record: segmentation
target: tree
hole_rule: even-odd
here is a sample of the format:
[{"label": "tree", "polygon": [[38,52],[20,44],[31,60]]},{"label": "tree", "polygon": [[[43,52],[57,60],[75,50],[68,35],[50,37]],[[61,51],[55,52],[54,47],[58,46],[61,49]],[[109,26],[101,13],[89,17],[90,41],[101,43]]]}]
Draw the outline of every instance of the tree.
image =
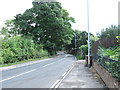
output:
[{"label": "tree", "polygon": [[[74,36],[72,40],[71,39],[71,44],[69,44],[66,46],[66,50],[72,53],[73,54],[77,55],[78,53],[80,57],[81,54],[81,58],[84,58],[87,53],[87,47],[88,33],[86,31],[82,31],[76,30],[74,32]],[[90,40],[91,38],[90,44],[92,45],[93,42],[95,42],[96,38],[91,32],[90,35]],[[76,40],[76,48],[75,45],[75,38]],[[85,56],[82,56],[83,55]]]},{"label": "tree", "polygon": [[76,49],[75,48],[75,37],[76,39],[76,47],[78,50],[81,45],[86,45],[87,43],[88,35],[86,31],[82,31],[76,30],[74,32],[74,37],[72,39],[70,44],[66,46],[68,47],[65,48],[69,49],[69,51]]},{"label": "tree", "polygon": [[69,44],[73,36],[73,31],[71,27],[71,22],[75,22],[74,18],[70,17],[69,16],[68,12],[66,10],[62,9],[61,4],[59,2],[43,3],[33,2],[33,7],[29,9],[26,10],[23,14],[19,14],[15,16],[15,20],[14,21],[18,31],[17,32],[22,35],[24,36],[28,36],[32,37],[34,41],[38,43],[43,43],[46,47],[47,41],[48,41],[54,44],[58,47],[57,48],[55,47],[56,50],[60,50],[62,48],[66,45]]},{"label": "tree", "polygon": [[14,20],[6,20],[5,22],[5,26],[3,27],[2,28],[0,32],[2,32],[0,33],[6,37],[10,37],[18,35],[17,28],[15,27]]},{"label": "tree", "polygon": [[119,31],[120,33],[120,28],[119,30],[118,26],[112,25],[111,26],[102,30],[101,33],[97,33],[98,37],[101,38],[114,36],[118,36]]}]

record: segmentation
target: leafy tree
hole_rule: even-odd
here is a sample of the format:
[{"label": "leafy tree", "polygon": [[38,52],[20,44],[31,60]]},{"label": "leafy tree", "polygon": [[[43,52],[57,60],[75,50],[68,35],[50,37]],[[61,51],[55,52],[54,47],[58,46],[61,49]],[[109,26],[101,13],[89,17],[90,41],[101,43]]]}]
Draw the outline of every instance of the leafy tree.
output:
[{"label": "leafy tree", "polygon": [[56,48],[55,44],[50,42],[51,41],[47,41],[45,45],[44,44],[44,48],[46,48],[50,54],[51,56],[55,54],[56,54]]},{"label": "leafy tree", "polygon": [[101,38],[114,36],[118,36],[118,34],[120,31],[119,27],[118,29],[119,26],[112,25],[109,27],[104,29],[99,33],[97,33],[98,37]]},{"label": "leafy tree", "polygon": [[18,33],[16,29],[18,28],[15,27],[14,20],[7,20],[5,21],[5,25],[6,26],[2,27],[1,31],[0,31],[2,35],[3,35],[7,38],[18,35]]},{"label": "leafy tree", "polygon": [[[89,54],[88,53],[88,48],[87,50],[88,46],[87,44],[89,43],[87,43],[88,39],[88,33],[85,31],[81,31],[77,30],[75,31],[74,32],[74,36],[72,40],[71,39],[71,44],[68,44],[66,47],[66,49],[68,52],[73,54],[76,55],[77,59],[85,59],[85,55]],[[98,38],[96,37],[91,33],[90,34],[90,41],[91,47],[92,45]],[[76,40],[76,44],[75,46],[75,42]]]},{"label": "leafy tree", "polygon": [[[73,35],[73,31],[71,27],[71,22],[75,22],[74,18],[70,17],[69,16],[68,12],[66,10],[62,9],[61,4],[59,2],[43,3],[33,2],[33,7],[29,9],[26,10],[23,14],[19,14],[15,16],[15,20],[14,21],[18,31],[17,32],[22,35],[25,36],[31,36],[33,38],[34,42],[39,43],[43,43],[45,46],[46,48],[47,41],[51,42],[51,43],[56,45],[54,46],[57,46],[56,50],[60,50],[62,48],[66,45],[69,44],[72,39]],[[47,47],[46,49],[48,49]]]},{"label": "leafy tree", "polygon": [[[83,45],[86,45],[87,43],[88,37],[88,33],[85,31],[81,31],[77,30],[74,32],[74,36],[72,40],[71,39],[71,44],[67,45],[66,49],[70,51],[75,49],[75,37],[76,39],[76,47],[78,51],[79,49],[79,47]],[[94,36],[94,35],[90,33],[90,37],[93,38]],[[91,40],[91,45],[93,41],[94,43],[94,39]]]}]

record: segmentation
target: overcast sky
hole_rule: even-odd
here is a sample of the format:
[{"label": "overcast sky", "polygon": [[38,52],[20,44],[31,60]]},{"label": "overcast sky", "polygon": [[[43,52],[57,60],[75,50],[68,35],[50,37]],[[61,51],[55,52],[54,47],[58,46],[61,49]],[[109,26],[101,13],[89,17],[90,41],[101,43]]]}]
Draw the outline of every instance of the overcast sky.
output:
[{"label": "overcast sky", "polygon": [[[96,32],[98,32],[103,28],[108,27],[112,24],[117,25],[118,23],[118,1],[120,1],[120,0],[89,0],[89,4],[90,20],[90,32],[93,32],[91,33],[96,34]],[[59,0],[57,1],[61,2],[64,9],[67,9],[71,16],[75,18],[76,22],[73,26],[74,29],[85,30],[87,31],[87,0]],[[32,1],[34,0],[1,0],[0,3],[0,28],[4,25],[4,21],[7,19],[13,19],[13,17],[17,14],[22,13],[27,9],[31,8],[32,6]]]}]

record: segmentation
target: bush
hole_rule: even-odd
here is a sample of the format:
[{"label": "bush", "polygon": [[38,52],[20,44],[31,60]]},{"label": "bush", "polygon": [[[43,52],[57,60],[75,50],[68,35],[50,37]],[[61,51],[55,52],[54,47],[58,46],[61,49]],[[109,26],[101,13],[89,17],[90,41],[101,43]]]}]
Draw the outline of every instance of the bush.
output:
[{"label": "bush", "polygon": [[49,52],[51,56],[56,54],[57,50],[56,52],[56,47],[55,43],[49,42],[51,41],[47,41],[44,45],[44,48]]},{"label": "bush", "polygon": [[43,45],[39,44],[35,44],[32,39],[18,36],[14,36],[16,37],[13,37],[3,42],[2,46],[2,50],[3,52],[1,54],[2,61],[0,62],[7,63],[13,63],[19,61],[25,60],[26,59],[39,58],[43,57],[48,56],[48,52],[44,50],[43,49]]},{"label": "bush", "polygon": [[107,48],[99,47],[98,51],[98,55],[103,56],[101,57],[106,57],[114,60],[118,60],[119,58],[119,54],[120,46],[118,47],[112,47],[105,49]]},{"label": "bush", "polygon": [[116,47],[112,47],[108,48],[99,47],[98,51],[99,59],[98,57],[98,62],[104,67],[111,73],[113,77],[118,78],[116,79],[120,80],[120,73],[119,69],[120,65],[119,56],[120,46]]},{"label": "bush", "polygon": [[9,47],[8,49],[4,49],[3,54],[3,62],[6,63],[12,63],[16,61],[15,58],[15,53],[13,53],[10,49]]},{"label": "bush", "polygon": [[98,34],[98,37],[103,38],[105,37],[118,36],[118,34],[120,31],[119,26],[120,28],[120,26],[111,25],[111,26],[102,30],[101,29],[101,34]]},{"label": "bush", "polygon": [[87,56],[88,49],[88,45],[83,45],[79,47],[80,53],[80,57],[81,59],[85,59],[86,54]]},{"label": "bush", "polygon": [[3,60],[2,53],[0,50],[0,64],[3,64]]},{"label": "bush", "polygon": [[85,59],[81,56],[79,55],[76,55],[77,60]]},{"label": "bush", "polygon": [[3,51],[1,47],[2,47],[3,40],[4,39],[0,38],[0,64],[3,64],[3,60],[2,53]]}]

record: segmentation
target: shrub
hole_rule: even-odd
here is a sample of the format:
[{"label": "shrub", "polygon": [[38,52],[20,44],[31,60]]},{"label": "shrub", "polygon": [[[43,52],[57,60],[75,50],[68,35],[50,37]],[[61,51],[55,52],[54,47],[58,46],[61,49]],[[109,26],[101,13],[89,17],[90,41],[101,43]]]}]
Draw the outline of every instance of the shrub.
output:
[{"label": "shrub", "polygon": [[13,53],[10,49],[9,47],[8,49],[4,49],[3,54],[3,62],[6,63],[11,63],[15,62],[15,58],[13,57],[15,57],[15,53]]},{"label": "shrub", "polygon": [[119,54],[120,46],[116,47],[112,47],[108,48],[99,47],[98,51],[99,59],[98,57],[98,62],[104,67],[111,73],[113,77],[118,78],[116,79],[120,80],[120,75],[119,66],[120,68]]},{"label": "shrub", "polygon": [[80,53],[80,57],[81,59],[85,59],[86,54],[87,56],[88,49],[88,45],[83,45],[79,47]]},{"label": "shrub", "polygon": [[119,54],[120,46],[118,47],[112,47],[105,49],[107,48],[99,47],[98,51],[98,55],[103,56],[101,57],[106,57],[114,60],[118,60]]},{"label": "shrub", "polygon": [[2,51],[0,59],[1,58],[2,58],[2,62],[5,63],[15,63],[13,62],[21,61],[26,59],[39,58],[43,57],[48,56],[48,52],[44,50],[43,49],[43,45],[39,44],[35,44],[32,39],[18,36],[15,36],[3,42],[2,47],[2,49],[3,53]]}]

